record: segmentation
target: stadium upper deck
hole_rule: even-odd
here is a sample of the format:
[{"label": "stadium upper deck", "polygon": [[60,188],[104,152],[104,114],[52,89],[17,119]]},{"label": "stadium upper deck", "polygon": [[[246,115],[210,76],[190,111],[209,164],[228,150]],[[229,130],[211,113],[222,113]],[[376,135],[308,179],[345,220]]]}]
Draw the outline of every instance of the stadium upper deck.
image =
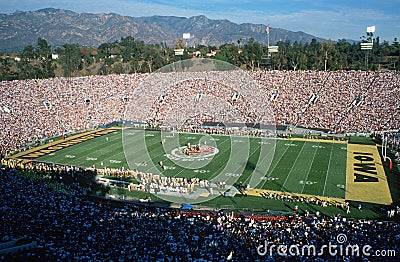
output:
[{"label": "stadium upper deck", "polygon": [[[248,73],[259,83],[265,94],[265,103],[258,105],[272,107],[275,114],[276,124],[294,124],[310,128],[325,128],[334,132],[355,131],[369,131],[400,128],[400,73],[393,72],[337,71],[333,72],[311,71],[257,71]],[[126,106],[132,99],[141,99],[132,95],[133,91],[147,78],[146,74],[93,76],[74,78],[61,78],[4,82],[0,83],[0,127],[2,131],[0,137],[1,153],[23,146],[29,142],[67,132],[72,132],[123,119]],[[168,87],[156,94],[149,94],[156,99],[145,104],[151,107],[151,115],[142,108],[137,108],[137,118],[146,121],[152,119],[161,122],[176,105],[177,98],[193,95],[185,82],[181,82],[172,87]],[[222,81],[220,83],[207,85],[208,91],[216,96],[222,95],[228,104],[236,88]],[[246,111],[246,105],[251,102],[251,97],[243,97],[247,102],[238,101],[234,106],[244,114],[243,121],[256,121],[258,116],[252,112]],[[158,98],[164,94],[167,98],[169,93],[174,98],[160,102]],[[222,85],[233,92],[218,92]],[[174,72],[162,75],[166,78],[174,78]],[[225,80],[231,78],[230,71],[225,71]],[[196,86],[196,79],[191,79],[190,85]],[[199,80],[197,88],[201,88],[202,80]],[[187,110],[182,106],[182,111]]]}]

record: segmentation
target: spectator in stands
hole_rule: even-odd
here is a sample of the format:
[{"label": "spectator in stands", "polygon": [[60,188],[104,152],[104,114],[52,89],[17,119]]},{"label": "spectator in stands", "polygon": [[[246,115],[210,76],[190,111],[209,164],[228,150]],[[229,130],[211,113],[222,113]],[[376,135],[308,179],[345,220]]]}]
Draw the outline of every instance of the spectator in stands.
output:
[{"label": "spectator in stands", "polygon": [[[330,260],[334,258],[327,252],[320,255],[311,255],[295,257],[283,257],[276,252],[260,255],[256,248],[265,245],[314,245],[318,251],[329,242],[346,245],[371,245],[370,253],[377,249],[384,250],[393,250],[399,255],[400,226],[398,223],[367,220],[347,219],[340,216],[327,217],[322,215],[299,214],[284,216],[239,216],[229,212],[209,212],[183,211],[156,207],[146,207],[131,203],[121,203],[104,200],[92,200],[84,196],[80,184],[63,185],[63,191],[51,186],[48,178],[34,178],[38,175],[17,169],[2,167],[0,171],[0,196],[2,200],[0,238],[5,241],[22,237],[26,240],[37,241],[37,247],[18,254],[0,254],[0,259],[10,261],[28,260],[32,261],[67,260],[119,261],[123,260],[142,261],[223,261],[230,255],[234,261],[273,261],[283,259],[287,260],[308,261],[314,259]],[[348,236],[346,242],[338,243],[336,237],[340,234]],[[348,259],[356,259],[357,255],[349,255]]]}]

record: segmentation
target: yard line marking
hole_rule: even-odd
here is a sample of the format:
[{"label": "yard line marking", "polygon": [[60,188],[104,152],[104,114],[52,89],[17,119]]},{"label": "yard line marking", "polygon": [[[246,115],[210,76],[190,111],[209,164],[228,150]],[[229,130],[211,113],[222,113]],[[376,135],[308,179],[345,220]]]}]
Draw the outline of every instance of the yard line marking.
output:
[{"label": "yard line marking", "polygon": [[314,149],[315,147],[315,149],[314,153],[313,158],[310,165],[309,166],[308,170],[307,175],[304,181],[306,182],[303,185],[303,189],[302,187],[301,193],[303,193],[305,186],[307,182],[308,176],[309,176],[312,165],[314,163],[316,152],[318,151],[319,141],[318,144],[316,147],[312,146]]},{"label": "yard line marking", "polygon": [[301,153],[303,150],[306,143],[303,143],[303,145],[301,149],[296,158],[296,159],[292,165],[292,167],[285,180],[282,186],[280,191],[286,192],[286,190],[284,190],[285,185],[288,179],[294,168],[294,167],[298,160],[300,155],[301,155]]},{"label": "yard line marking", "polygon": [[[260,150],[259,155],[259,156],[257,159],[257,165],[258,163],[262,163],[263,160],[269,158],[272,152],[273,156],[275,153],[276,145],[278,141],[274,141],[275,145],[273,147],[271,151],[270,149],[266,155],[265,155],[263,159],[260,160],[261,150],[262,150],[261,145],[266,144],[265,142],[259,143],[258,147],[254,151],[249,157],[249,158],[258,150]],[[255,168],[251,173],[246,179],[244,182],[245,184],[250,182],[249,181],[255,172],[265,172],[265,174],[263,178],[260,178],[265,182],[270,180],[268,179],[271,174],[270,173],[268,177],[265,177],[272,163],[272,159],[271,162],[267,169],[260,170],[257,166]],[[257,188],[261,185],[259,184],[258,183]],[[272,144],[269,142],[267,142],[267,144]]]},{"label": "yard line marking", "polygon": [[330,155],[330,156],[327,169],[326,174],[324,186],[322,194],[322,196],[325,196],[325,191],[327,183],[329,173],[331,160],[332,157],[333,147],[334,144],[332,144]]},{"label": "yard line marking", "polygon": [[[270,174],[266,177],[266,180],[265,180],[260,188],[263,188],[266,183],[267,183],[268,179],[271,175],[275,169],[278,165],[281,160],[286,153],[287,151],[290,147],[291,146],[287,146],[283,153],[282,154],[279,159],[275,164],[275,165],[271,171],[272,172],[268,172],[269,170],[266,171]],[[283,140],[278,140],[276,143],[276,144],[281,141]],[[293,143],[293,141],[290,141],[290,143]]]}]

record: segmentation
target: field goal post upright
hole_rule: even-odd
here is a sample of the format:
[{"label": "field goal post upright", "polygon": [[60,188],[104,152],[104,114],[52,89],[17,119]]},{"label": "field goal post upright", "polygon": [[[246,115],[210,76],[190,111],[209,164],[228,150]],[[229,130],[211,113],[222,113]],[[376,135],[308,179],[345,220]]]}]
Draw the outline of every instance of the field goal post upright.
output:
[{"label": "field goal post upright", "polygon": [[393,167],[393,163],[391,158],[387,156],[387,142],[388,138],[384,132],[382,142],[382,156],[384,160],[384,161],[389,160],[389,165],[390,171]]}]

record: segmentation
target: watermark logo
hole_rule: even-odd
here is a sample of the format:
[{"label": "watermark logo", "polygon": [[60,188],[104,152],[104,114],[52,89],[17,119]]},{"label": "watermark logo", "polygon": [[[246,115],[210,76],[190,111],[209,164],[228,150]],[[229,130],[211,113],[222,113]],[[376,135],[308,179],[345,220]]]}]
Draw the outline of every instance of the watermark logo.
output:
[{"label": "watermark logo", "polygon": [[257,253],[261,256],[272,256],[276,255],[283,256],[290,256],[294,257],[299,256],[305,257],[328,256],[336,257],[335,256],[367,257],[395,257],[397,251],[393,250],[375,249],[371,246],[367,244],[365,245],[352,244],[348,243],[347,235],[343,233],[339,233],[336,237],[336,243],[332,243],[330,240],[327,244],[318,247],[314,245],[286,245],[282,244],[278,245],[269,243],[266,240],[264,244],[257,247]]},{"label": "watermark logo", "polygon": [[347,242],[347,236],[345,234],[341,233],[340,233],[336,236],[336,240],[338,244],[342,244],[346,242]]}]

